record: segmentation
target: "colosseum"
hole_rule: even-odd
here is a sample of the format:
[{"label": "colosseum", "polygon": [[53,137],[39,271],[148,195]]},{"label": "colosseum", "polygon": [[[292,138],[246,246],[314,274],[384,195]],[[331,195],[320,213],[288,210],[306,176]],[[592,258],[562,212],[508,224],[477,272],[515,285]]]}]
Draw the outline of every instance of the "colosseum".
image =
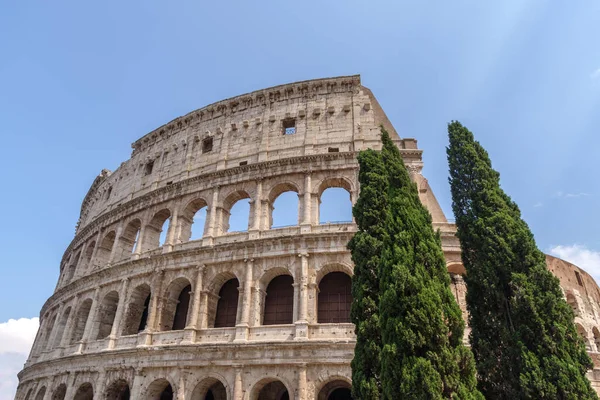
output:
[{"label": "colosseum", "polygon": [[[453,290],[465,315],[465,287],[455,226],[448,221],[422,174],[422,152],[413,138],[400,138],[371,91],[362,85],[358,75],[291,83],[220,101],[178,118],[133,142],[131,158],[113,172],[104,169],[93,183],[83,201],[74,239],[63,254],[57,287],[40,311],[40,328],[25,367],[20,373],[16,398],[29,400],[94,399],[210,399],[221,400],[348,399],[355,334],[349,316],[352,263],[346,245],[358,227],[351,221],[337,223],[321,221],[320,214],[322,195],[330,187],[348,191],[348,205],[356,201],[358,192],[356,152],[366,148],[380,149],[379,128],[383,124],[395,141],[441,236]],[[597,366],[600,347],[600,290],[590,275],[573,265],[548,255],[548,265],[561,282],[567,300],[575,310],[577,326]],[[273,227],[273,212],[276,199],[287,191],[297,195],[297,207],[285,211],[298,216],[296,225]],[[231,208],[241,200],[249,204],[248,228],[237,232],[230,228]],[[600,369],[588,372],[593,385],[600,387]]]}]

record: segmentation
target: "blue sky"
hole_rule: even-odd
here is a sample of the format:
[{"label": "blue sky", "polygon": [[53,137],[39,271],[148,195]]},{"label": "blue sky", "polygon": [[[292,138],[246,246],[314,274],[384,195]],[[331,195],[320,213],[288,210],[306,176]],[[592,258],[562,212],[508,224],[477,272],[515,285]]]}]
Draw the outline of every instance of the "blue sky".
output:
[{"label": "blue sky", "polygon": [[600,272],[599,152],[600,144],[600,2],[589,0],[572,2],[530,1],[476,2],[358,1],[250,2],[62,1],[0,1],[0,130],[3,152],[0,162],[1,206],[4,211],[1,241],[0,321],[35,316],[55,287],[61,255],[72,238],[82,199],[101,168],[115,169],[130,156],[130,142],[176,117],[220,99],[282,83],[328,76],[361,74],[364,86],[371,88],[402,137],[416,137],[424,152],[425,174],[447,215],[451,216],[445,152],[447,123],[455,118],[470,128],[489,152],[507,193],[517,201],[542,250],[568,253],[585,267]]}]

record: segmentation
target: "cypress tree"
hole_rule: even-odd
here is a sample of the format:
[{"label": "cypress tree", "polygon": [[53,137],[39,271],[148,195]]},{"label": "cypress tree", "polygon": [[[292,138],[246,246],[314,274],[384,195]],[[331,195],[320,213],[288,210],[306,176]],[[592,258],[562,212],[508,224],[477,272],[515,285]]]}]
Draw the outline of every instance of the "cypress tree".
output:
[{"label": "cypress tree", "polygon": [[[387,132],[382,127],[382,155],[388,180],[388,205],[380,264],[380,302],[379,309],[382,341],[381,364],[382,399],[481,399],[483,395],[476,389],[475,368],[472,353],[462,344],[464,327],[460,309],[451,292],[449,276],[441,246],[440,234],[433,231],[431,216],[419,199],[416,185],[411,181],[398,149],[391,140]],[[361,195],[365,188],[361,186]]]},{"label": "cypress tree", "polygon": [[547,269],[544,254],[537,248],[533,235],[521,217],[519,208],[499,186],[499,173],[493,169],[487,153],[470,132],[458,122],[451,122],[448,128],[450,145],[447,149],[453,206],[464,266],[466,270],[467,298],[471,331],[471,342],[477,365],[479,388],[486,397],[492,399],[598,399],[585,375],[592,364],[573,323],[574,315],[563,297],[558,279]]},{"label": "cypress tree", "polygon": [[351,364],[352,370],[352,395],[354,399],[367,400],[379,400],[381,391],[380,369],[381,338],[378,308],[379,304],[379,265],[383,239],[386,233],[385,226],[388,208],[387,204],[388,180],[381,153],[368,149],[359,153],[358,160],[360,169],[358,178],[361,189],[360,195],[353,209],[353,214],[358,226],[358,231],[348,244],[355,267],[352,279],[352,290],[353,302],[351,308],[351,320],[355,324],[356,342],[354,357]]}]

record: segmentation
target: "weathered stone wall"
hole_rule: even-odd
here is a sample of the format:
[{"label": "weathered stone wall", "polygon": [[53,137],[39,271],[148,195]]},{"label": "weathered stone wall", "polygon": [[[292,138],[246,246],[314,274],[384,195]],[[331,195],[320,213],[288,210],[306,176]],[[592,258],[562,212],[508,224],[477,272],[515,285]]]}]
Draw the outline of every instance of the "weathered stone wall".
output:
[{"label": "weathered stone wall", "polygon": [[[320,195],[330,186],[346,189],[351,202],[356,202],[358,191],[356,154],[363,148],[380,148],[379,125],[384,124],[396,142],[419,189],[420,198],[432,214],[435,228],[439,227],[454,291],[462,309],[466,311],[459,244],[422,172],[421,153],[414,139],[400,139],[371,92],[361,85],[358,75],[283,85],[218,102],[174,120],[133,143],[132,157],[113,172],[105,170],[96,178],[83,202],[76,235],[63,256],[57,289],[40,310],[40,328],[25,368],[19,375],[18,399],[61,399],[120,398],[127,390],[132,398],[159,398],[161,392],[172,390],[175,399],[203,399],[210,389],[214,398],[241,399],[281,398],[284,392],[296,399],[327,399],[331,392],[349,387],[355,327],[347,321],[319,322],[329,307],[343,305],[328,301],[321,283],[331,272],[352,276],[353,267],[346,245],[356,230],[354,222],[319,224]],[[272,229],[273,203],[280,194],[291,191],[298,195],[297,225]],[[584,326],[591,335],[593,327],[586,312],[597,316],[598,290],[589,276],[580,270],[585,287],[596,290],[591,297],[577,286],[562,285],[579,301]],[[251,199],[247,232],[229,232],[229,213],[236,200]],[[289,316],[285,323],[265,324],[266,308]],[[564,264],[554,272],[568,280],[576,267]],[[277,296],[270,284],[287,275],[288,283]],[[206,220],[203,230],[194,225],[195,214],[206,209]],[[238,292],[223,292],[232,279]],[[292,124],[295,132],[284,133]]]}]

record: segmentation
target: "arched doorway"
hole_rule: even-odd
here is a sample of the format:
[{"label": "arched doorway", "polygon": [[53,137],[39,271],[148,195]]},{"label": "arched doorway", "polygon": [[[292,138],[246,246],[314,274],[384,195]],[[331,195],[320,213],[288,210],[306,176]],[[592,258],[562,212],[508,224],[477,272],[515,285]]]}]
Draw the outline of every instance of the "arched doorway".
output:
[{"label": "arched doorway", "polygon": [[266,294],[264,312],[263,325],[292,324],[293,322],[293,278],[288,275],[279,275],[271,280],[266,290]]},{"label": "arched doorway", "polygon": [[224,283],[219,292],[219,298],[217,304],[214,327],[216,328],[229,327],[233,327],[236,325],[236,321],[239,293],[239,282],[237,278],[233,278]]},{"label": "arched doorway", "polygon": [[191,396],[191,400],[227,400],[227,392],[225,387],[221,381],[215,378],[209,378],[200,382],[195,388]]},{"label": "arched doorway", "polygon": [[287,388],[281,381],[272,378],[268,378],[261,381],[255,385],[251,393],[250,400],[289,400],[289,394]]},{"label": "arched doorway", "polygon": [[66,395],[66,386],[63,382],[63,384],[60,384],[56,390],[54,392],[52,396],[52,400],[64,400]]},{"label": "arched doorway", "polygon": [[173,400],[173,389],[170,383],[165,379],[158,379],[150,384],[147,390],[146,395],[142,398],[150,400]]},{"label": "arched doorway", "polygon": [[351,286],[351,278],[346,274],[342,272],[331,272],[323,277],[319,283],[318,306],[318,310],[317,315],[318,319],[318,323],[350,323],[350,309],[352,301]]},{"label": "arched doorway", "polygon": [[130,389],[128,383],[124,379],[119,379],[111,384],[107,390],[105,398],[107,400],[130,400]]},{"label": "arched doorway", "polygon": [[93,388],[91,384],[89,383],[85,383],[81,385],[80,385],[73,399],[76,400],[93,400]]},{"label": "arched doorway", "polygon": [[351,391],[351,386],[349,382],[340,379],[336,379],[325,384],[318,393],[317,400],[352,400]]}]

